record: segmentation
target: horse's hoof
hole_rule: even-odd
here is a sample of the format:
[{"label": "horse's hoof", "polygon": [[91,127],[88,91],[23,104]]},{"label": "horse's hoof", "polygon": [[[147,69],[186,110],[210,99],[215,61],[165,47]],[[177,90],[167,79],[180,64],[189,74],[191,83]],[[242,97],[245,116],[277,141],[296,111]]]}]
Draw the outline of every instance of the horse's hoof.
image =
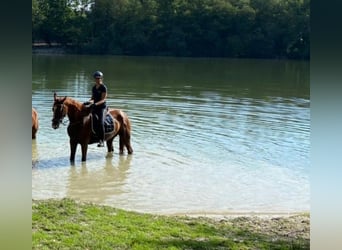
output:
[{"label": "horse's hoof", "polygon": [[113,152],[108,152],[106,156],[106,158],[110,158],[113,157]]}]

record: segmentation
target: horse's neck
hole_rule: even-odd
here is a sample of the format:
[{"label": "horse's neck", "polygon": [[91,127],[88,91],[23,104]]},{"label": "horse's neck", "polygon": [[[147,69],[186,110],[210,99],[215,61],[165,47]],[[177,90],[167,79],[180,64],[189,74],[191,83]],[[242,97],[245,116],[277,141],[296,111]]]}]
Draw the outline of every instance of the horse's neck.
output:
[{"label": "horse's neck", "polygon": [[67,115],[69,119],[70,122],[72,123],[80,121],[82,121],[85,114],[83,111],[82,104],[70,99],[63,103],[67,106],[68,112],[67,110]]}]

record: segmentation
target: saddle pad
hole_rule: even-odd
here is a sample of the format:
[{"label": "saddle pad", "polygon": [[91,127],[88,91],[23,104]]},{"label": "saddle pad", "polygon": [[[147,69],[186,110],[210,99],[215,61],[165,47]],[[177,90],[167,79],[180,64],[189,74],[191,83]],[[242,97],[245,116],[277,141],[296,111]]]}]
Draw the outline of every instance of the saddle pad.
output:
[{"label": "saddle pad", "polygon": [[107,112],[104,122],[104,127],[105,133],[109,133],[113,131],[114,131],[114,126],[115,126],[114,122],[114,118],[109,114]]}]

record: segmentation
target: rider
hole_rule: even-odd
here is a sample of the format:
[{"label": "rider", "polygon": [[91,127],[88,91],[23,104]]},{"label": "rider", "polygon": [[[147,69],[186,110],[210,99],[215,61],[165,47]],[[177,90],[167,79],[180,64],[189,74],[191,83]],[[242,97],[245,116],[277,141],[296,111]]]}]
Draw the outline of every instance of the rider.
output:
[{"label": "rider", "polygon": [[104,124],[105,112],[107,105],[106,106],[107,89],[106,85],[103,82],[103,73],[100,71],[96,71],[92,74],[95,80],[95,84],[92,88],[92,95],[90,100],[89,100],[91,104],[91,108],[93,109],[93,113],[97,114],[99,120],[99,124],[98,135],[100,140],[97,146],[99,147],[103,147],[104,145],[105,137]]}]

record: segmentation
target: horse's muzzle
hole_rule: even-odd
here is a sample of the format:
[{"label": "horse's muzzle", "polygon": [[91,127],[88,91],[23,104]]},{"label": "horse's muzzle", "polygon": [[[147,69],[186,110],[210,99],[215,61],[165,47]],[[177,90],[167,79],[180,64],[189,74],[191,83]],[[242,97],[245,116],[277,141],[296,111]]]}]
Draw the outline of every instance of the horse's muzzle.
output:
[{"label": "horse's muzzle", "polygon": [[59,128],[59,124],[52,124],[52,128],[55,129]]},{"label": "horse's muzzle", "polygon": [[52,128],[55,129],[59,128],[60,122],[55,120],[52,120]]}]

